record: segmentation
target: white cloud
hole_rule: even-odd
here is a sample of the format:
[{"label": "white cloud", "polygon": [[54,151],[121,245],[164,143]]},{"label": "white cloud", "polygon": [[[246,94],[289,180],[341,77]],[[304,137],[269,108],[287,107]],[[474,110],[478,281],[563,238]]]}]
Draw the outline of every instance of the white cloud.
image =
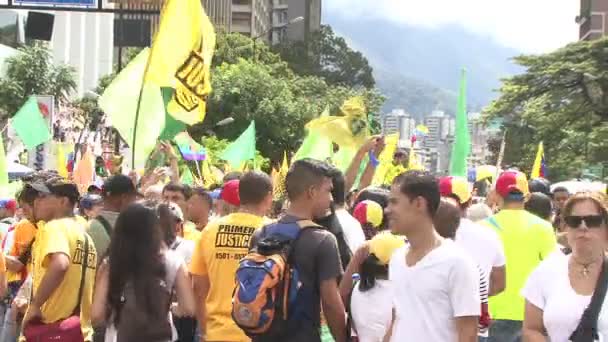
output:
[{"label": "white cloud", "polygon": [[324,0],[323,5],[329,11],[353,18],[364,17],[373,17],[411,25],[433,28],[451,24],[458,24],[473,32],[488,35],[503,45],[528,53],[547,52],[578,39],[578,27],[574,21],[579,9],[579,0],[418,0]]}]

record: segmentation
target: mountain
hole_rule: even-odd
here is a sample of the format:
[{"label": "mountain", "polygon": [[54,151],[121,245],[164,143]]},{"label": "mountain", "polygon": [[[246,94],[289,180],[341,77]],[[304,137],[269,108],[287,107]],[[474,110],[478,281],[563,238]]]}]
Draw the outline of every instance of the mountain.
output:
[{"label": "mountain", "polygon": [[362,52],[367,57],[374,68],[374,74],[378,87],[388,99],[383,109],[385,113],[395,108],[402,108],[418,117],[429,114],[433,109],[440,109],[453,114],[456,109],[456,96],[459,84],[460,70],[463,66],[467,70],[469,110],[480,110],[497,96],[495,89],[500,88],[500,79],[519,72],[519,68],[511,62],[510,58],[521,53],[515,50],[502,46],[488,37],[470,32],[459,26],[454,25],[431,29],[398,24],[391,21],[360,17],[350,18],[342,13],[327,11],[323,13],[324,23],[330,25],[336,33],[344,37],[353,48]]}]

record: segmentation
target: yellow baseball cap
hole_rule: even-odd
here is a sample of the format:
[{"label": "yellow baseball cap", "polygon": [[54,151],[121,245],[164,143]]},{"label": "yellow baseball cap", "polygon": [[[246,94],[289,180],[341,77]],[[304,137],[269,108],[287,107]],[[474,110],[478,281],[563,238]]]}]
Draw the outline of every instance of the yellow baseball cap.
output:
[{"label": "yellow baseball cap", "polygon": [[472,196],[468,181],[464,177],[448,176],[449,177],[444,177],[440,180],[439,185],[441,196],[447,197],[452,195],[458,197],[460,204],[466,203],[470,200]]},{"label": "yellow baseball cap", "polygon": [[393,234],[389,232],[381,232],[372,238],[369,242],[369,252],[377,257],[381,264],[388,264],[393,253],[397,249],[405,245],[405,241],[404,237],[398,236]]}]

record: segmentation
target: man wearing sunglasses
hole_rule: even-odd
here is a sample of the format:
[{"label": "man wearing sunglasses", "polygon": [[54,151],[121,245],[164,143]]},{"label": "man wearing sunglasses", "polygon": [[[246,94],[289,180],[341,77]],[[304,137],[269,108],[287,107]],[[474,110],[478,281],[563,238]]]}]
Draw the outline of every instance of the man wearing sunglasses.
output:
[{"label": "man wearing sunglasses", "polygon": [[528,276],[539,264],[544,259],[556,249],[556,239],[550,223],[526,211],[524,206],[525,200],[529,193],[529,187],[525,174],[518,171],[505,171],[497,178],[495,191],[500,209],[498,213],[483,221],[482,224],[495,231],[502,241],[506,257],[506,289],[502,293],[490,298],[489,303],[491,315],[494,320],[490,328],[489,342],[520,342],[525,303],[520,293]]}]

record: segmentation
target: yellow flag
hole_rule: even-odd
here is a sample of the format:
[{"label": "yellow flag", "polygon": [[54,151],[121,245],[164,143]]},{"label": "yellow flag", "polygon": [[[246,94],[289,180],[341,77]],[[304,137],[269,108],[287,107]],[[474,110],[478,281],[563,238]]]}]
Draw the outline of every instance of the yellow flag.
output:
[{"label": "yellow flag", "polygon": [[374,185],[379,186],[385,184],[385,177],[391,168],[394,154],[397,148],[399,138],[399,134],[395,133],[385,137],[385,147],[383,151],[378,158],[379,164],[376,169],[372,183]]},{"label": "yellow flag", "polygon": [[289,169],[289,166],[286,152],[284,150],[284,156],[281,167],[280,172],[285,175],[286,175]]},{"label": "yellow flag", "polygon": [[286,152],[284,152],[284,157],[280,168],[277,170],[273,168],[271,176],[273,183],[273,199],[280,199],[284,196],[286,191],[285,186],[285,181],[287,174],[289,170],[289,166]]},{"label": "yellow flag", "polygon": [[538,148],[538,149],[531,173],[531,179],[533,179],[541,177],[545,177],[545,170],[544,151],[544,147],[543,142],[540,142]]},{"label": "yellow flag", "polygon": [[56,148],[56,164],[58,174],[62,177],[67,179],[68,177],[66,154],[63,143],[54,143],[54,144]]},{"label": "yellow flag", "polygon": [[364,143],[369,134],[369,130],[367,121],[366,108],[362,97],[353,97],[345,102],[340,109],[342,116],[323,116],[309,122],[305,127],[310,131],[314,131],[330,139],[341,147],[358,149]]},{"label": "yellow flag", "polygon": [[424,170],[424,166],[422,165],[421,164],[415,151],[412,147],[410,150],[410,152],[408,164],[408,169],[411,170]]},{"label": "yellow flag", "polygon": [[219,183],[219,182],[215,176],[215,175],[211,169],[210,163],[208,159],[210,157],[208,156],[207,155],[207,159],[203,160],[202,163],[202,167],[201,171],[203,179],[203,184],[205,188],[209,188],[213,185]]},{"label": "yellow flag", "polygon": [[173,97],[167,106],[168,112],[176,119],[191,125],[204,120],[206,108],[206,98],[211,91],[210,74],[210,68],[215,47],[216,39],[214,28],[202,5],[200,0],[168,0],[163,7],[158,31],[152,45],[145,81],[160,87],[167,87],[175,89]]}]

